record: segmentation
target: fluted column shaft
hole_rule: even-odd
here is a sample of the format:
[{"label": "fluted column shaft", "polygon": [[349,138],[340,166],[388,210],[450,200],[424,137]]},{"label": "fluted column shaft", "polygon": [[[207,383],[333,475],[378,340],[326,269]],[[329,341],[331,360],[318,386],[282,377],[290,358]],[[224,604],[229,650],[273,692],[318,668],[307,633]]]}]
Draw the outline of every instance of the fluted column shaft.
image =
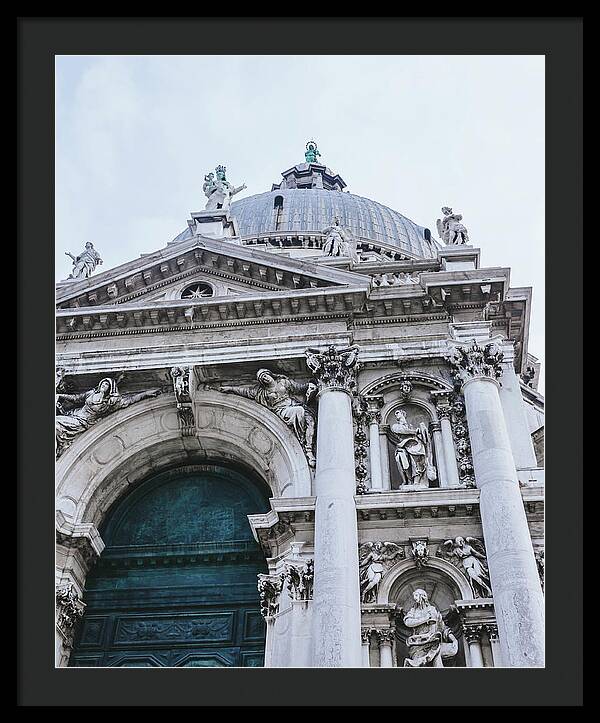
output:
[{"label": "fluted column shaft", "polygon": [[543,597],[508,433],[498,391],[499,386],[496,377],[500,376],[502,355],[495,343],[481,347],[474,342],[470,347],[458,347],[449,360],[455,369],[455,376],[462,384],[470,433],[473,462],[477,486],[480,490],[480,509],[503,661],[509,667],[540,667],[544,665],[544,630]]},{"label": "fluted column shaft", "polygon": [[465,630],[465,638],[469,647],[471,667],[484,667],[483,655],[481,647],[481,625],[474,628],[469,628]]},{"label": "fluted column shaft", "polygon": [[351,396],[354,386],[354,368],[358,351],[354,348],[338,351],[331,348],[323,354],[310,350],[307,354],[307,365],[314,372],[319,390],[318,397],[317,457],[314,486],[316,498],[313,612],[313,667],[361,667],[361,621],[356,510],[354,498],[356,483],[355,477]]},{"label": "fluted column shaft", "polygon": [[379,411],[375,410],[368,410],[367,416],[369,427],[369,447],[371,479],[371,488],[379,490],[383,490],[383,483],[380,442],[380,434],[379,430],[380,416]]}]

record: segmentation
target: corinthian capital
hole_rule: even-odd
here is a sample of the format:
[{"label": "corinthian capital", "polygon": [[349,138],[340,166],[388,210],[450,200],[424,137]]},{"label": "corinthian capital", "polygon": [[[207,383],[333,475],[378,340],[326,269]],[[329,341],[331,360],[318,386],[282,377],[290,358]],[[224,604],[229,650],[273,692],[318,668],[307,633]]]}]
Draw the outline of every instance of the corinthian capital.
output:
[{"label": "corinthian capital", "polygon": [[503,354],[498,345],[492,342],[481,347],[474,339],[470,345],[456,346],[447,358],[457,385],[462,386],[469,380],[479,377],[498,379],[502,374],[502,368]]},{"label": "corinthian capital", "polygon": [[76,622],[84,613],[85,605],[82,601],[78,592],[72,583],[66,583],[57,587],[56,591],[57,615],[57,626],[65,638],[70,642],[73,628]]},{"label": "corinthian capital", "polygon": [[354,394],[356,389],[355,373],[359,370],[358,355],[358,346],[353,346],[340,349],[331,346],[324,352],[314,349],[306,350],[307,365],[314,375],[320,392],[331,390],[345,391],[350,394]]}]

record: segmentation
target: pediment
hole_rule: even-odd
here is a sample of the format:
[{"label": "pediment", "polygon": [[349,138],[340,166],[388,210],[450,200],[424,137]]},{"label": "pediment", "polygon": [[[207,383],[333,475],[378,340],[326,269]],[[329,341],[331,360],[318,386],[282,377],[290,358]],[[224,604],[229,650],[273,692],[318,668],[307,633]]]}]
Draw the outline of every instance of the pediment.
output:
[{"label": "pediment", "polygon": [[368,279],[361,274],[320,265],[309,261],[283,257],[269,252],[250,249],[235,242],[195,237],[188,240],[170,244],[161,250],[80,281],[61,282],[57,285],[56,300],[58,309],[97,307],[150,303],[181,299],[181,292],[192,283],[204,283],[213,288],[213,297],[284,293],[330,287],[368,287]]}]

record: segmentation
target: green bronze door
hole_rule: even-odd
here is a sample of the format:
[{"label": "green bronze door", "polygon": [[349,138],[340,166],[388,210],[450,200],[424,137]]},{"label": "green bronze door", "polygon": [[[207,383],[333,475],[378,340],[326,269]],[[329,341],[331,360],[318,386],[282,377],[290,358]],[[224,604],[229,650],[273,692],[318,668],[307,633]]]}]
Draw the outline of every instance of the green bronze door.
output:
[{"label": "green bronze door", "polygon": [[257,573],[266,571],[264,556],[252,535],[247,516],[268,511],[268,492],[263,484],[232,468],[212,465],[198,465],[163,473],[146,481],[115,505],[100,532],[106,546],[98,563],[88,576],[85,595],[86,611],[77,630],[69,665],[73,666],[134,667],[256,667],[264,664],[265,625],[260,613],[257,586]]}]

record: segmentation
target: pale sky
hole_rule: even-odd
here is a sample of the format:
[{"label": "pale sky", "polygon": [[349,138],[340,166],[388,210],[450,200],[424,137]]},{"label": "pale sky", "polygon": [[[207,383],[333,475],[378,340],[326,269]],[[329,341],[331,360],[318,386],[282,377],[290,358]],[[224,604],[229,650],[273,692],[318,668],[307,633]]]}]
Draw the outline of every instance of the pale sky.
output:
[{"label": "pale sky", "polygon": [[319,160],[344,177],[348,191],[385,204],[434,232],[444,204],[462,214],[472,244],[481,249],[481,265],[511,267],[511,286],[533,286],[529,351],[544,361],[544,56],[365,56],[60,56],[56,57],[56,280],[66,279],[73,265],[64,252],[80,253],[86,241],[92,241],[104,260],[103,271],[161,248],[185,228],[190,212],[204,208],[203,175],[223,163],[231,183],[249,187],[239,197],[268,191],[284,169],[303,161],[306,140],[315,139],[322,154]]}]

